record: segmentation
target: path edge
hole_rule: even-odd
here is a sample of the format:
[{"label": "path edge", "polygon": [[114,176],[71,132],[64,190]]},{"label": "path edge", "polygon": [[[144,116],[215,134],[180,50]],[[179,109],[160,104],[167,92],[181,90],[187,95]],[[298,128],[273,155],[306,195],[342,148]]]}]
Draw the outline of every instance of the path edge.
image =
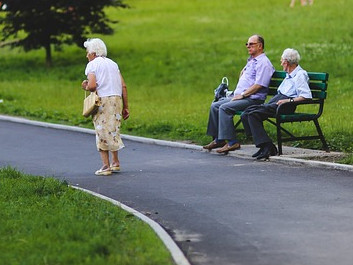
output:
[{"label": "path edge", "polygon": [[159,224],[141,213],[134,209],[118,201],[98,193],[80,187],[69,185],[71,187],[78,190],[82,191],[99,198],[107,201],[117,206],[127,212],[132,214],[150,226],[161,240],[167,248],[171,255],[174,261],[178,265],[191,265],[187,259],[184,254],[171,237]]}]

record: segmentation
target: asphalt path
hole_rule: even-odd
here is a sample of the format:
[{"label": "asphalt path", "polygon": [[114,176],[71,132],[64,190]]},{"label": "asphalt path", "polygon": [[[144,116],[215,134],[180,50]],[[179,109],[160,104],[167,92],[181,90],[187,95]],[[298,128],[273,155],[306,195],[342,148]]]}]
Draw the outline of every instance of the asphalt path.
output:
[{"label": "asphalt path", "polygon": [[94,135],[69,131],[46,128],[0,120],[0,166],[11,166],[29,174],[49,176],[67,180],[70,184],[94,191],[119,201],[147,215],[165,228],[172,236],[192,264],[219,265],[237,264],[250,265],[351,265],[353,260],[353,172],[299,166],[293,166],[213,154],[187,149],[154,145],[125,140],[126,148],[120,152],[122,172],[106,177],[98,177],[93,174],[100,166],[99,155],[96,150]]}]

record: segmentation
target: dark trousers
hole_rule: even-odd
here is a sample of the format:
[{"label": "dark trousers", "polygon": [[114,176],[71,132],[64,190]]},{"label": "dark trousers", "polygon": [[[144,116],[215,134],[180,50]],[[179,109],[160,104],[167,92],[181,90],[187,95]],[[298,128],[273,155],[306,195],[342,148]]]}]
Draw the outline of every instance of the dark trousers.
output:
[{"label": "dark trousers", "polygon": [[207,130],[207,134],[211,136],[220,140],[236,140],[236,135],[233,118],[236,112],[245,110],[248,107],[252,105],[258,105],[263,103],[263,100],[256,100],[248,98],[232,101],[231,98],[229,98],[216,102],[212,102],[210,110]]},{"label": "dark trousers", "polygon": [[[263,144],[272,142],[272,141],[265,130],[263,125],[263,121],[270,117],[273,117],[276,113],[278,105],[276,104],[279,100],[284,99],[290,98],[281,94],[277,94],[267,103],[260,105],[255,106],[251,106],[245,109],[245,110],[241,116],[241,118],[246,134],[253,137],[254,144],[258,147],[261,147]],[[296,110],[295,109],[290,109],[286,110],[286,113],[292,113]]]}]

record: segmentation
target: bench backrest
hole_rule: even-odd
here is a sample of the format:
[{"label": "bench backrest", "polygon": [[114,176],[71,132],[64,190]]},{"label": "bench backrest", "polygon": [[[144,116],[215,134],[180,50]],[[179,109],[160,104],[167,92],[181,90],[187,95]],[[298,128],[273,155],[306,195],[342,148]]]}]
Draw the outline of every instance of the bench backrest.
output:
[{"label": "bench backrest", "polygon": [[[314,99],[326,99],[329,74],[328,73],[318,72],[308,72],[309,78],[309,86],[311,90],[313,98]],[[286,76],[286,72],[284,71],[275,71],[272,77],[270,82],[269,91],[268,95],[276,95],[277,93],[277,89],[278,87]]]}]

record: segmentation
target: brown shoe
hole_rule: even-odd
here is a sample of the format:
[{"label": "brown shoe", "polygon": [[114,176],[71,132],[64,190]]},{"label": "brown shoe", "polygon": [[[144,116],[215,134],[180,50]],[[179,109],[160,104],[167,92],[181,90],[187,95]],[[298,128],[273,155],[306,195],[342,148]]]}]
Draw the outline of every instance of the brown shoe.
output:
[{"label": "brown shoe", "polygon": [[203,146],[203,149],[206,149],[211,150],[216,148],[223,147],[225,143],[225,141],[219,142],[217,143],[215,140],[213,141],[207,145]]},{"label": "brown shoe", "polygon": [[241,147],[239,143],[235,143],[234,145],[230,146],[229,147],[228,143],[224,145],[221,149],[217,150],[218,153],[226,153],[226,155],[229,151],[233,151],[239,149],[241,148],[239,147]]}]

